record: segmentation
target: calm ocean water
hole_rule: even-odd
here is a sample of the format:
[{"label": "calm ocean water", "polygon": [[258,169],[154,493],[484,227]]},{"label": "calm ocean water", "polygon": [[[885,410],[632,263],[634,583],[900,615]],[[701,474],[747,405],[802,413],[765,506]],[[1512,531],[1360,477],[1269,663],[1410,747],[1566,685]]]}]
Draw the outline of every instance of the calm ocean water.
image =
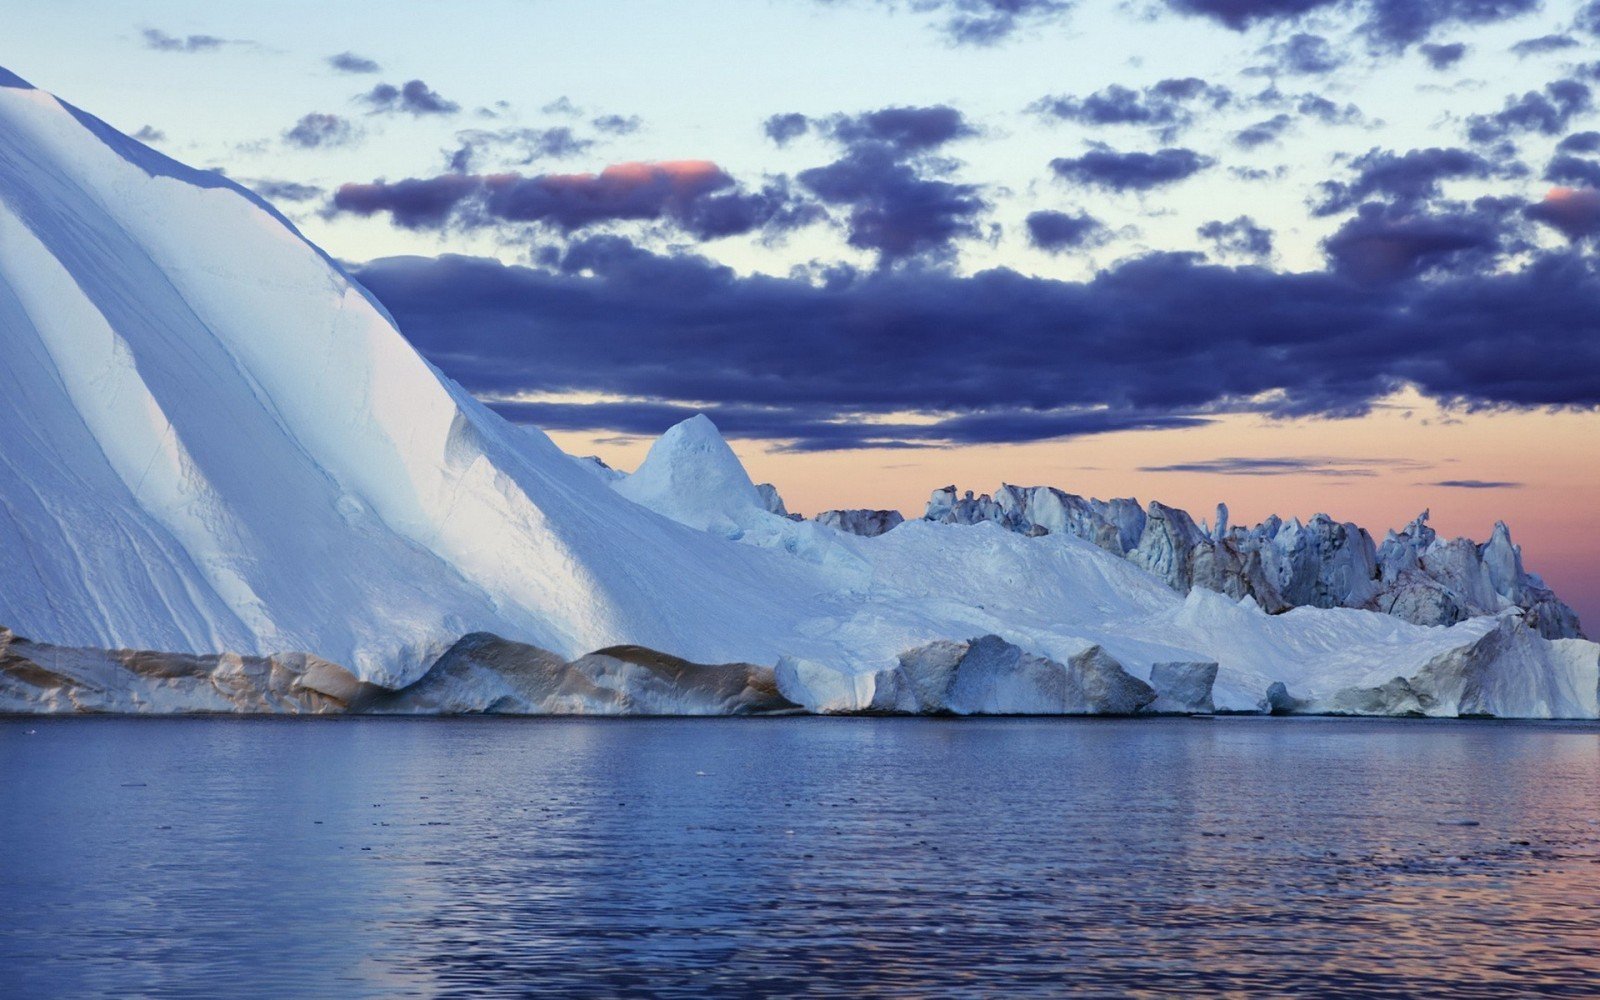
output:
[{"label": "calm ocean water", "polygon": [[1553,993],[1600,989],[1600,729],[1546,724],[1250,719],[1128,721],[847,719],[599,721],[525,720],[0,719],[0,995],[33,996],[275,996],[925,994],[1264,992]]}]

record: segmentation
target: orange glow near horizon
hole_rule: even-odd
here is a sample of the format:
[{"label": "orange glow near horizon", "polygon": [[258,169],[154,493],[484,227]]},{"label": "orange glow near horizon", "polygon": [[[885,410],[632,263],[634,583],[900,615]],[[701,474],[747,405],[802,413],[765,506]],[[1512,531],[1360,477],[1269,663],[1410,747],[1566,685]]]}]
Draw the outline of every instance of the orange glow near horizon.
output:
[{"label": "orange glow near horizon", "polygon": [[[1414,395],[1405,395],[1359,419],[1275,421],[1251,416],[1226,416],[1207,426],[1180,430],[1136,431],[1026,444],[985,444],[930,449],[789,453],[761,441],[731,440],[755,482],[773,482],[791,509],[810,515],[827,508],[891,508],[919,517],[931,490],[950,484],[984,494],[1004,483],[1048,485],[1092,497],[1133,496],[1183,507],[1198,519],[1212,517],[1216,502],[1227,502],[1233,523],[1254,523],[1273,513],[1304,518],[1319,512],[1360,524],[1381,540],[1385,529],[1401,527],[1426,508],[1439,534],[1486,540],[1496,520],[1506,520],[1530,570],[1538,573],[1580,612],[1589,630],[1600,626],[1600,464],[1592,460],[1600,433],[1600,414],[1585,412],[1450,413]],[[1205,471],[1152,471],[1157,467],[1222,458],[1313,458],[1375,461],[1353,476],[1307,472],[1252,477]],[[571,454],[597,454],[619,469],[636,468],[651,440],[566,433],[552,436]],[[1520,485],[1477,489],[1434,485],[1468,479]]]},{"label": "orange glow near horizon", "polygon": [[554,186],[588,187],[597,184],[611,184],[625,188],[644,187],[664,180],[678,191],[699,191],[727,176],[716,163],[705,160],[668,160],[651,162],[626,162],[606,166],[598,173],[545,174],[540,179],[542,183]]}]

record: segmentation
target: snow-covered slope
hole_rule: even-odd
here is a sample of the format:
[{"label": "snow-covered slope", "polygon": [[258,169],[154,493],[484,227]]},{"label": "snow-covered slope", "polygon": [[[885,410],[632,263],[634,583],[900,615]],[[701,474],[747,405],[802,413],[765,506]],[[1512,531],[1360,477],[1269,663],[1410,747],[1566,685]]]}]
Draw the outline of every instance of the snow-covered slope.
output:
[{"label": "snow-covered slope", "polygon": [[419,358],[375,301],[265,203],[218,176],[185,168],[9,75],[0,89],[0,401],[0,620],[29,636],[79,645],[251,653],[313,650],[374,680],[404,681],[465,632],[488,628],[573,655],[627,639],[717,662],[794,623],[806,607],[784,588],[822,589],[773,556],[717,544],[626,503],[539,435],[506,425]]},{"label": "snow-covered slope", "polygon": [[[836,680],[893,673],[903,654],[939,642],[996,636],[1021,651],[974,658],[959,704],[1017,706],[1020,691],[1113,678],[1111,659],[1141,684],[1156,663],[1217,664],[1218,708],[1251,709],[1273,681],[1286,683],[1297,698],[1329,698],[1349,686],[1413,676],[1452,650],[1477,650],[1465,660],[1476,677],[1501,659],[1524,675],[1557,670],[1556,663],[1584,665],[1600,647],[1479,642],[1498,625],[1492,617],[1431,629],[1367,611],[1310,608],[1271,617],[1249,602],[1198,589],[1185,598],[1166,579],[1070,531],[1027,537],[996,525],[903,524],[877,538],[776,515],[709,421],[699,417],[668,432],[632,476],[608,474],[565,455],[543,434],[507,424],[433,369],[405,341],[383,308],[267,204],[211,172],[188,169],[115,132],[92,117],[0,74],[0,624],[41,645],[277,658],[250,669],[296,675],[312,659],[345,668],[361,683],[405,688],[467,633],[487,632],[570,659],[611,646],[642,646],[701,664],[811,664],[782,674],[800,686],[783,693],[795,703],[848,708],[804,678],[838,692],[865,692],[876,683]],[[145,681],[117,674],[129,657],[66,656],[78,684],[131,684],[129,699]],[[1583,670],[1561,666],[1568,680],[1518,680],[1504,690],[1558,692],[1582,685]],[[230,660],[185,661],[199,686],[236,673]],[[486,674],[474,668],[451,681],[451,704],[489,704],[468,689]],[[595,674],[659,683],[664,673],[594,666]],[[1594,713],[1593,702],[1549,704],[1548,714]],[[999,676],[1008,663],[1031,678],[1020,687]],[[1100,704],[1061,697],[1040,705]]]},{"label": "snow-covered slope", "polygon": [[670,428],[651,447],[644,461],[633,474],[613,481],[613,488],[624,497],[686,525],[722,533],[737,533],[747,520],[746,514],[753,511],[767,512],[767,505],[741,463],[710,419],[698,414]]}]

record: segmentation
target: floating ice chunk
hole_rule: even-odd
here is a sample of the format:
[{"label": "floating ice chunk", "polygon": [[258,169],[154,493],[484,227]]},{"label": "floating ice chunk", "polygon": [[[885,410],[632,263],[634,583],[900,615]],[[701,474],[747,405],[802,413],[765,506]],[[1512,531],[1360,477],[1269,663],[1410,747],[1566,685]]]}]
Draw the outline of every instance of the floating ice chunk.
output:
[{"label": "floating ice chunk", "polygon": [[1163,713],[1196,713],[1207,714],[1214,711],[1212,691],[1218,672],[1217,662],[1193,661],[1170,661],[1151,664],[1150,682],[1158,697],[1149,707],[1151,711]]}]

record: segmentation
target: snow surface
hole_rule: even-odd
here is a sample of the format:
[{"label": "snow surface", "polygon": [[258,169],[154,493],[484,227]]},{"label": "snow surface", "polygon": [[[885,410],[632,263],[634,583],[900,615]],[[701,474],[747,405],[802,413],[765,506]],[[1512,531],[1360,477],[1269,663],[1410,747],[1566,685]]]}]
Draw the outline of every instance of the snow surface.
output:
[{"label": "snow surface", "polygon": [[[44,93],[0,81],[0,452],[0,623],[33,640],[66,646],[263,656],[301,652],[348,668],[359,680],[397,689],[415,681],[466,633],[489,632],[572,659],[609,646],[637,644],[697,662],[773,665],[798,693],[860,700],[908,649],[992,635],[1061,665],[1099,645],[1136,679],[1157,663],[1218,662],[1217,707],[1252,709],[1275,680],[1303,699],[1416,673],[1436,657],[1471,646],[1498,625],[1493,617],[1428,628],[1364,610],[1300,608],[1276,617],[1210,590],[1180,595],[1153,573],[1068,532],[1032,538],[998,527],[911,522],[869,539],[775,515],[710,421],[700,416],[667,432],[632,476],[615,477],[563,453],[542,433],[506,423],[423,360],[372,298],[267,204],[218,175],[179,165]],[[1592,663],[1600,646],[1562,645],[1561,663]],[[1551,657],[1520,656],[1521,670],[1547,670]]]},{"label": "snow surface", "polygon": [[505,424],[422,360],[360,287],[254,197],[212,174],[204,184],[130,139],[112,142],[42,90],[0,89],[0,351],[0,543],[10,567],[0,580],[0,620],[29,636],[77,645],[256,654],[312,649],[369,679],[398,684],[415,677],[465,631],[493,630],[573,655],[629,639],[712,662],[737,660],[736,650],[772,651],[773,628],[793,627],[808,608],[784,591],[824,589],[773,553],[749,552],[664,521],[619,498],[541,435]]},{"label": "snow surface", "polygon": [[769,513],[766,501],[748,475],[744,467],[710,419],[701,413],[672,427],[653,444],[643,462],[633,474],[613,481],[613,488],[624,497],[686,525],[737,537],[751,512]]}]

